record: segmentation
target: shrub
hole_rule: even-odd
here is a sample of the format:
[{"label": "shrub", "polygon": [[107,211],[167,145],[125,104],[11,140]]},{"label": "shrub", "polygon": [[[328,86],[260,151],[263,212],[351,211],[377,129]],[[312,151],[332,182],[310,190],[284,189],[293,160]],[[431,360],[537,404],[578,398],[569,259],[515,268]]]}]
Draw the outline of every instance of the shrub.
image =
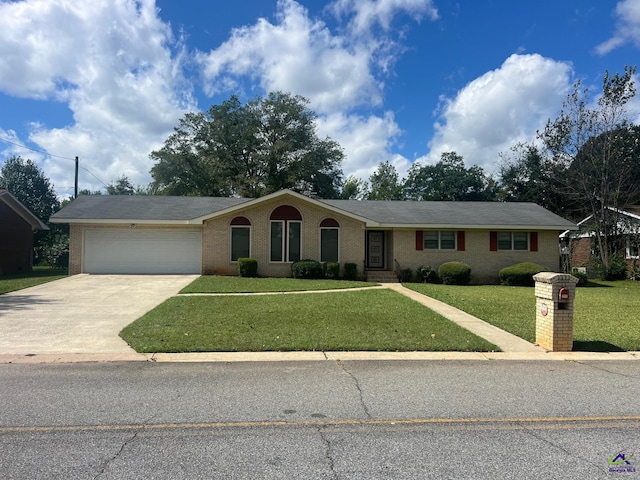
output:
[{"label": "shrub", "polygon": [[533,276],[544,271],[549,271],[546,267],[530,262],[524,262],[501,269],[499,273],[500,280],[502,285],[515,286],[534,286]]},{"label": "shrub", "polygon": [[420,280],[426,283],[439,283],[439,279],[437,271],[429,265],[422,265],[418,270],[418,276]]},{"label": "shrub", "polygon": [[451,285],[467,285],[470,281],[470,274],[471,270],[469,266],[462,262],[457,262],[446,262],[441,265],[438,270],[438,275],[444,284]]},{"label": "shrub", "polygon": [[357,280],[357,264],[355,263],[345,263],[344,266],[344,279],[347,280]]},{"label": "shrub", "polygon": [[238,258],[238,268],[240,277],[257,277],[257,273],[258,267],[257,260],[253,258]]},{"label": "shrub", "polygon": [[311,260],[301,260],[293,263],[291,268],[293,277],[299,279],[320,279],[324,278],[324,272],[322,266],[319,261]]},{"label": "shrub", "polygon": [[412,269],[408,268],[400,270],[400,282],[403,283],[411,282],[413,277],[413,273]]},{"label": "shrub", "polygon": [[337,262],[327,262],[323,264],[324,275],[326,279],[338,279],[340,272],[340,264]]},{"label": "shrub", "polygon": [[572,275],[578,279],[577,287],[578,286],[579,287],[586,286],[588,282],[588,277],[587,273],[583,272],[573,272]]},{"label": "shrub", "polygon": [[600,278],[604,280],[623,280],[627,278],[627,265],[624,259],[621,255],[612,255],[609,259],[609,266],[605,267],[599,259],[596,261],[596,265]]}]

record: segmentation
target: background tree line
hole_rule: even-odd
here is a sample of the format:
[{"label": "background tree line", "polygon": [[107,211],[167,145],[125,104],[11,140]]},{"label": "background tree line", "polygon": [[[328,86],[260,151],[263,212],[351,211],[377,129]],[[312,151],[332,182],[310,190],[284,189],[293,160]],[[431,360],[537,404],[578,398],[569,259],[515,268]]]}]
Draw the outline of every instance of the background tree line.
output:
[{"label": "background tree line", "polygon": [[[330,138],[320,138],[317,133],[316,114],[308,107],[309,101],[304,97],[282,92],[273,92],[242,104],[236,95],[204,112],[186,113],[161,148],[150,153],[154,165],[151,170],[152,182],[146,186],[134,186],[126,174],[106,186],[106,194],[133,195],[137,194],[258,197],[286,188],[328,199],[375,200],[513,201],[534,202],[575,222],[591,214],[602,262],[607,266],[620,247],[615,242],[618,217],[614,210],[640,201],[640,127],[630,122],[626,107],[636,93],[634,83],[635,67],[625,67],[623,74],[605,75],[602,90],[594,104],[589,90],[576,83],[555,119],[549,119],[544,129],[529,143],[518,144],[497,159],[498,171],[490,175],[477,165],[467,167],[464,158],[455,152],[445,152],[435,164],[413,164],[405,178],[401,178],[393,164],[383,160],[367,180],[350,176],[344,179],[341,166],[345,154],[339,144]],[[45,222],[61,205],[49,181],[32,161],[12,156],[0,170],[0,188],[6,188]],[[56,225],[51,232],[40,235],[37,258],[44,258],[65,235]],[[80,194],[103,194],[99,191],[81,190]]]}]

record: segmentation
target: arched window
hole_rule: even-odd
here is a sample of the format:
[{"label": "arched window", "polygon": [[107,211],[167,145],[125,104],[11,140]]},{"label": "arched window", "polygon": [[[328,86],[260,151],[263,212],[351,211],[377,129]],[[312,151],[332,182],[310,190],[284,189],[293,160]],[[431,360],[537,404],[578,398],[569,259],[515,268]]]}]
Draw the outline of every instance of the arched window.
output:
[{"label": "arched window", "polygon": [[236,262],[240,258],[250,257],[251,222],[245,217],[240,216],[233,218],[230,224],[231,228],[231,261]]},{"label": "arched window", "polygon": [[334,218],[325,218],[320,224],[320,262],[339,262],[339,224]]},{"label": "arched window", "polygon": [[288,205],[283,205],[276,208],[272,213],[270,217],[270,262],[294,262],[301,259],[301,235],[302,217],[299,211],[295,207]]}]

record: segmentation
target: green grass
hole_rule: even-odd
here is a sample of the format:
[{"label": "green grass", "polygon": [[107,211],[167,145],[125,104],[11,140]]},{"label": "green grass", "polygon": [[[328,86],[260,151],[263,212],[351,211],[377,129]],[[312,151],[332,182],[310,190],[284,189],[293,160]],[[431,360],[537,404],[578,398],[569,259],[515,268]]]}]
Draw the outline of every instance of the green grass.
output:
[{"label": "green grass", "polygon": [[0,276],[0,294],[11,292],[38,285],[44,283],[67,277],[67,269],[53,269],[49,267],[34,267],[33,272],[6,275]]},{"label": "green grass", "polygon": [[[574,306],[574,350],[591,351],[640,351],[640,282],[628,281],[608,282],[590,282],[590,287],[577,288]],[[461,287],[427,284],[404,284],[409,288],[447,303],[531,342],[535,342],[535,302],[534,289],[530,287],[483,286],[467,286]]]},{"label": "green grass", "polygon": [[180,293],[244,293],[301,291],[316,290],[343,289],[362,287],[368,287],[379,285],[374,283],[337,280],[304,280],[289,278],[253,278],[230,276],[214,276],[206,275],[200,277],[183,289]]},{"label": "green grass", "polygon": [[395,292],[377,290],[289,295],[243,296],[203,296],[173,297],[125,328],[120,334],[134,349],[140,352],[258,351],[496,351],[497,347],[474,335],[417,303]]}]

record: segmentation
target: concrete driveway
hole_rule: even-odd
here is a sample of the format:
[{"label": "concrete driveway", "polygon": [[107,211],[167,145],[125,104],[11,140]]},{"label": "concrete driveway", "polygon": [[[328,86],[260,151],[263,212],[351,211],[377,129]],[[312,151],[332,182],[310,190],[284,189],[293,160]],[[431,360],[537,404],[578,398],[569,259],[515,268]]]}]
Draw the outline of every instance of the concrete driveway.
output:
[{"label": "concrete driveway", "polygon": [[103,353],[131,353],[135,352],[117,335],[123,328],[192,282],[199,275],[93,275],[81,274],[18,291],[0,295],[0,354],[24,354]]}]

